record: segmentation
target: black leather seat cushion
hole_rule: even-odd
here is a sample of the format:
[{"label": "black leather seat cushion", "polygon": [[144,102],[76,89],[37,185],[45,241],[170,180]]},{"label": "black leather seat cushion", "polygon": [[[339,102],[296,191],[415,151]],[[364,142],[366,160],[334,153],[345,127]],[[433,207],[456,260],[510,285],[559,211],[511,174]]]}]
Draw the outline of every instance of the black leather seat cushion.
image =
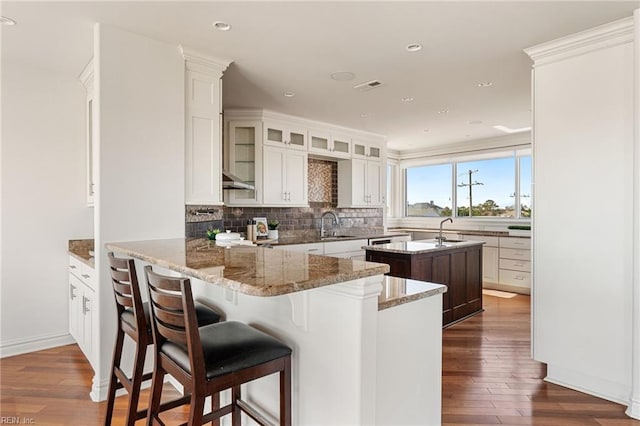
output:
[{"label": "black leather seat cushion", "polygon": [[[221,318],[219,314],[218,314],[210,308],[198,302],[195,302],[195,309],[198,321],[198,325],[199,327],[212,324],[219,322]],[[136,324],[133,309],[129,308],[124,310],[121,316],[122,321],[126,323],[133,328],[136,329]],[[143,308],[144,314],[149,328],[148,331],[151,332],[150,314],[148,302],[143,302]]]},{"label": "black leather seat cushion", "polygon": [[[206,376],[208,380],[225,374],[261,364],[281,357],[290,354],[292,350],[287,346],[276,339],[254,328],[243,323],[232,321],[228,321],[206,326],[200,328],[200,334],[205,360]],[[190,371],[190,364],[187,350],[185,346],[171,342],[167,342],[162,345],[161,350],[186,371]]]}]

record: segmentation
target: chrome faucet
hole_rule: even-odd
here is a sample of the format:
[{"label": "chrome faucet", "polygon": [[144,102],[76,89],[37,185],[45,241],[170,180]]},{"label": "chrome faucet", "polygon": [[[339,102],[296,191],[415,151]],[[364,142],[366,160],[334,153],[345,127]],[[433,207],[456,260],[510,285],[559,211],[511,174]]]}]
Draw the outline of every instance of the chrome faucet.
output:
[{"label": "chrome faucet", "polygon": [[448,221],[452,223],[453,223],[453,221],[451,217],[450,217],[441,221],[439,227],[439,234],[437,246],[441,246],[443,245],[443,241],[444,239],[442,235],[443,231],[443,224]]},{"label": "chrome faucet", "polygon": [[332,215],[335,220],[337,226],[340,227],[340,221],[338,217],[335,212],[329,210],[329,211],[324,212],[321,216],[321,222],[320,237],[324,239],[326,233],[324,220],[326,215]]}]

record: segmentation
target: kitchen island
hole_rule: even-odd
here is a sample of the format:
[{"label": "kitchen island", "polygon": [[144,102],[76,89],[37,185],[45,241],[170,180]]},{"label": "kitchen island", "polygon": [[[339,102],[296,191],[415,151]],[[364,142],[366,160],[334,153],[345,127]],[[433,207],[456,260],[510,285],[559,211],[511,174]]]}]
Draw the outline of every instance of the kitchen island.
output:
[{"label": "kitchen island", "polygon": [[[440,313],[445,286],[408,280],[394,281],[382,275],[389,271],[388,265],[251,246],[220,247],[206,240],[170,239],[105,244],[107,249],[152,265],[157,272],[191,277],[195,297],[224,313],[225,319],[243,321],[280,339],[293,349],[292,378],[292,424],[306,425],[321,424],[344,425],[371,424],[389,424],[401,418],[405,424],[439,424],[441,408],[441,328]],[[245,392],[250,403],[269,418],[274,418],[278,412],[278,377],[270,376],[247,385]],[[253,424],[247,418],[242,424]],[[222,394],[223,403],[228,395]]]},{"label": "kitchen island", "polygon": [[367,261],[386,263],[391,267],[388,275],[443,284],[448,287],[448,291],[443,298],[443,326],[449,325],[482,311],[482,241],[446,241],[441,244],[436,240],[418,240],[365,247]]}]

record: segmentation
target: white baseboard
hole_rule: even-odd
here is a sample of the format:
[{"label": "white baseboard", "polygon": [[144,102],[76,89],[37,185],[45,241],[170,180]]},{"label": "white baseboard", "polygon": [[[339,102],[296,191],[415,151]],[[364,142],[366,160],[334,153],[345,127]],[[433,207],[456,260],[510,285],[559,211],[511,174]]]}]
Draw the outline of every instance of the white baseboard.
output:
[{"label": "white baseboard", "polygon": [[68,333],[63,333],[61,334],[55,334],[11,340],[4,342],[0,345],[0,358],[4,358],[57,347],[76,343],[72,336]]},{"label": "white baseboard", "polygon": [[621,384],[590,376],[571,370],[547,364],[547,375],[544,380],[548,382],[552,383],[600,398],[626,406],[630,405],[629,397],[631,389]]},{"label": "white baseboard", "polygon": [[628,416],[632,418],[640,420],[640,400],[634,400],[632,399],[625,413]]}]

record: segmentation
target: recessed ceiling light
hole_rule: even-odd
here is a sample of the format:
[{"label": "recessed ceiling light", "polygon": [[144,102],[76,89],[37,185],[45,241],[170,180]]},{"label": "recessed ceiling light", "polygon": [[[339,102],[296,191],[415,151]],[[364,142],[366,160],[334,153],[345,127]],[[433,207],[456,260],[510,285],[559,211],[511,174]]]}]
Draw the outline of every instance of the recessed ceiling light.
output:
[{"label": "recessed ceiling light", "polygon": [[413,97],[404,97],[400,100],[403,102],[411,102],[415,100]]},{"label": "recessed ceiling light", "polygon": [[410,52],[415,52],[420,51],[423,47],[421,44],[417,43],[412,43],[406,46],[406,50]]},{"label": "recessed ceiling light", "polygon": [[482,83],[478,83],[477,86],[482,88],[489,87],[493,86],[495,84],[492,82],[480,82]]},{"label": "recessed ceiling light", "polygon": [[437,112],[439,114],[445,114],[449,113],[449,110],[448,109],[444,109]]},{"label": "recessed ceiling light", "polygon": [[231,25],[225,22],[221,21],[217,21],[212,24],[214,28],[220,31],[228,31],[232,28]]},{"label": "recessed ceiling light", "polygon": [[286,97],[294,97],[295,95],[295,93],[290,91],[285,91],[283,95]]},{"label": "recessed ceiling light", "polygon": [[369,115],[366,113],[362,113],[361,112],[360,117],[365,118],[367,118]]},{"label": "recessed ceiling light", "polygon": [[330,75],[331,79],[335,80],[336,81],[349,81],[354,79],[355,78],[355,74],[351,72],[345,71],[339,71],[331,74]]},{"label": "recessed ceiling light", "polygon": [[0,21],[2,25],[12,26],[16,25],[16,21],[8,17],[2,16],[0,16]]},{"label": "recessed ceiling light", "polygon": [[480,120],[471,120],[473,121],[469,121],[468,124],[473,125],[481,124],[484,123]]},{"label": "recessed ceiling light", "polygon": [[468,138],[472,136],[470,134],[466,134],[466,135],[464,136]]},{"label": "recessed ceiling light", "polygon": [[429,129],[425,129],[423,130],[425,133],[429,132]]},{"label": "recessed ceiling light", "polygon": [[514,133],[518,133],[527,131],[531,130],[531,127],[515,128],[510,128],[506,126],[500,125],[496,125],[492,127],[503,132],[511,134]]}]

